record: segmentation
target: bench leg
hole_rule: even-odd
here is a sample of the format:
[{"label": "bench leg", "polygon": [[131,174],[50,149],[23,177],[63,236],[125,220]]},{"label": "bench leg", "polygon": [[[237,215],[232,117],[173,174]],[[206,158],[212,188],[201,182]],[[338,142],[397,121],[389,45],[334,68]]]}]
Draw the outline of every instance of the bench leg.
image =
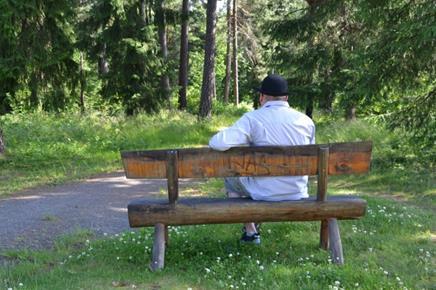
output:
[{"label": "bench leg", "polygon": [[169,244],[169,234],[168,227],[169,226],[165,225],[165,245],[168,246]]},{"label": "bench leg", "polygon": [[329,246],[329,237],[328,232],[329,234],[328,225],[328,220],[323,220],[321,221],[320,236],[320,248],[327,250]]},{"label": "bench leg", "polygon": [[328,219],[328,232],[330,248],[331,254],[332,262],[336,264],[342,265],[344,264],[344,260],[343,256],[342,245],[339,230],[337,219],[333,218],[329,218],[331,219]]},{"label": "bench leg", "polygon": [[166,228],[164,224],[159,223],[155,225],[154,238],[154,240],[152,252],[152,260],[150,266],[150,270],[153,271],[159,270],[164,268],[165,248],[165,228]]}]

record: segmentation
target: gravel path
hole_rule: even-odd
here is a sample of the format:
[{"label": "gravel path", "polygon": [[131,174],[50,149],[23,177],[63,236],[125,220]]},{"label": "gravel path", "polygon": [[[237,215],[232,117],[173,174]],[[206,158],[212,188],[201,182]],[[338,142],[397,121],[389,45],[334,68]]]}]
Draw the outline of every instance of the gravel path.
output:
[{"label": "gravel path", "polygon": [[[123,172],[118,172],[100,177],[89,179],[83,182],[50,187],[38,188],[5,198],[0,200],[0,253],[5,250],[16,249],[38,249],[51,247],[55,239],[65,234],[72,233],[80,229],[85,229],[93,231],[98,235],[105,233],[112,234],[118,233],[129,229],[127,214],[127,205],[130,200],[147,195],[155,195],[166,189],[166,180],[136,180],[126,179]],[[182,179],[180,182],[181,188],[188,183]]]}]

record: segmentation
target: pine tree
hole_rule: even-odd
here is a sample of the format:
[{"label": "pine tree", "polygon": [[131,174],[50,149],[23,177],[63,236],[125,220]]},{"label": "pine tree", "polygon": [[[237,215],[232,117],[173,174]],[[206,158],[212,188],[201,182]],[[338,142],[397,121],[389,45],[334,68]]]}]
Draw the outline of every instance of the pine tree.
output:
[{"label": "pine tree", "polygon": [[187,96],[188,74],[189,51],[188,48],[188,30],[189,8],[189,0],[183,0],[182,7],[182,11],[181,15],[182,19],[180,42],[181,40],[180,49],[180,55],[179,78],[179,85],[180,87],[179,92],[179,109],[186,109],[187,105]]},{"label": "pine tree", "polygon": [[205,53],[203,71],[203,78],[201,94],[199,113],[199,118],[207,118],[211,117],[212,102],[212,98],[214,93],[215,81],[215,48],[216,44],[215,42],[216,18],[217,18],[216,14],[217,0],[209,0],[207,3],[207,21],[206,26],[205,49]]}]

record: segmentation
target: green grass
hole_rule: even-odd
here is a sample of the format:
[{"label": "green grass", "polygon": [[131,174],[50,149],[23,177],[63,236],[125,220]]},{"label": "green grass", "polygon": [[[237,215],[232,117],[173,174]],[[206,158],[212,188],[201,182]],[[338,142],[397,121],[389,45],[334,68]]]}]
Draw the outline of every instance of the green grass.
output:
[{"label": "green grass", "polygon": [[[374,144],[372,171],[369,175],[330,177],[329,192],[333,194],[362,194],[369,204],[367,215],[361,220],[340,222],[346,265],[341,268],[331,264],[327,252],[318,249],[319,223],[267,223],[262,226],[262,245],[258,247],[242,247],[236,243],[240,234],[240,225],[217,225],[173,227],[170,232],[170,245],[167,251],[166,267],[162,272],[152,273],[148,271],[152,241],[152,228],[102,238],[85,231],[59,240],[51,251],[19,251],[0,254],[0,289],[133,289],[223,289],[289,289],[436,289],[435,240],[436,232],[434,154],[421,152],[395,132],[390,132],[382,126],[363,121],[354,122],[322,121],[317,124],[317,143],[342,141],[373,140]],[[211,135],[219,129],[232,123],[243,111],[227,110],[226,114],[216,116],[209,122],[198,122],[194,116],[177,112],[166,112],[156,115],[141,115],[129,118],[120,116],[114,117],[93,113],[82,116],[77,114],[51,115],[38,113],[27,115],[11,115],[0,118],[0,125],[5,131],[8,150],[5,158],[0,161],[0,195],[43,184],[55,184],[121,168],[119,150],[204,146]],[[198,194],[216,196],[223,195],[223,182],[219,179],[212,179],[183,191],[181,195]],[[316,189],[311,178],[311,194]]]},{"label": "green grass", "polygon": [[7,150],[5,158],[0,159],[0,196],[39,185],[50,184],[56,184],[71,180],[87,177],[91,175],[121,169],[120,150],[149,149],[184,147],[207,145],[209,137],[220,128],[232,122],[241,114],[241,109],[229,109],[227,113],[214,118],[208,122],[198,122],[195,116],[186,113],[176,112],[164,112],[154,115],[139,115],[135,117],[112,116],[96,113],[83,115],[70,113],[56,115],[40,113],[9,115],[0,117],[0,126],[4,131]]},{"label": "green grass", "polygon": [[12,265],[0,268],[0,288],[35,289],[108,289],[114,286],[130,290],[134,285],[140,289],[232,289],[270,289],[328,289],[336,286],[340,289],[415,289],[435,289],[435,248],[430,236],[434,230],[434,213],[412,206],[399,204],[378,198],[365,196],[369,203],[368,213],[363,219],[352,221],[340,221],[346,264],[341,267],[332,264],[327,253],[318,248],[319,224],[315,222],[293,223],[265,223],[262,227],[262,246],[239,246],[237,240],[240,234],[240,225],[208,225],[177,227],[170,227],[170,243],[166,255],[166,267],[162,272],[152,273],[148,271],[152,244],[152,229],[149,228],[95,240],[88,232],[59,241],[53,251],[8,253],[7,258]]}]

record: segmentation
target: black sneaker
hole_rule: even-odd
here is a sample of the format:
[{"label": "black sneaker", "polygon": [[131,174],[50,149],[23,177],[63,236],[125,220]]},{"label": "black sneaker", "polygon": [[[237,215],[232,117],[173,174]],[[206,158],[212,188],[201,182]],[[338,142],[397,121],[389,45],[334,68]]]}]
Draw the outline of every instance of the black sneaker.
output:
[{"label": "black sneaker", "polygon": [[240,240],[241,243],[248,244],[252,244],[259,245],[261,241],[260,240],[260,234],[258,233],[254,233],[253,235],[249,235],[245,232],[244,232]]}]

